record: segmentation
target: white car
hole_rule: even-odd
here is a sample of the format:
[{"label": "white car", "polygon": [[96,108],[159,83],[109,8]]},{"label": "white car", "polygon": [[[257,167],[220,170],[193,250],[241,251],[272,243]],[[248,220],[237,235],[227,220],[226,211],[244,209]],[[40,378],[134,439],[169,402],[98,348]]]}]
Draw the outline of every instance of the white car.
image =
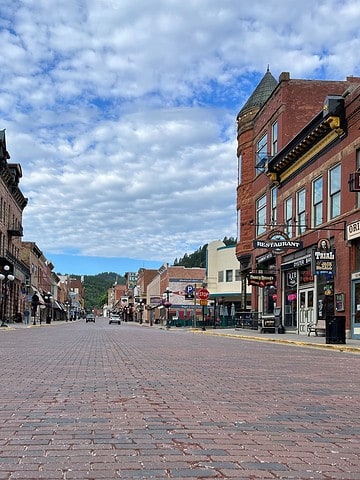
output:
[{"label": "white car", "polygon": [[121,320],[120,315],[116,314],[111,314],[110,317],[109,324],[116,323],[119,325],[121,324]]},{"label": "white car", "polygon": [[95,318],[96,318],[94,314],[90,313],[91,314],[87,314],[86,317],[86,323],[91,322],[95,323]]}]

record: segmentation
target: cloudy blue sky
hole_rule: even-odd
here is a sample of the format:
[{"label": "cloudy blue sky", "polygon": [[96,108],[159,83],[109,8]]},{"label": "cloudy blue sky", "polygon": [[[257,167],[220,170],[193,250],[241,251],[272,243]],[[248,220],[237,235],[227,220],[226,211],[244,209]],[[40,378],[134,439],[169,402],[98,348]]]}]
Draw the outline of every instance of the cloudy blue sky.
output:
[{"label": "cloudy blue sky", "polygon": [[236,235],[236,115],[266,71],[268,65],[276,79],[282,71],[289,71],[292,78],[344,79],[349,75],[360,75],[359,0],[253,0],[61,0],[3,0],[0,14],[1,76],[0,89],[0,129],[6,128],[7,148],[13,162],[22,164],[23,173],[20,186],[29,202],[23,214],[24,240],[34,241],[61,273],[93,274],[105,271],[122,273],[143,267],[153,268],[192,252],[209,241]]}]

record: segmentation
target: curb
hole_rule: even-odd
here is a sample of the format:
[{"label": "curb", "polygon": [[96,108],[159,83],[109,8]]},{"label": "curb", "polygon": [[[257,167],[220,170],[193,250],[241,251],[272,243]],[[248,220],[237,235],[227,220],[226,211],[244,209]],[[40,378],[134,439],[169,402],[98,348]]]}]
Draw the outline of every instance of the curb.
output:
[{"label": "curb", "polygon": [[232,334],[233,333],[214,333],[210,331],[195,330],[193,329],[189,332],[194,333],[216,336],[220,336],[239,339],[249,341],[269,342],[283,344],[292,345],[302,347],[307,347],[327,349],[333,350],[341,352],[346,352],[360,354],[360,348],[358,347],[347,346],[343,344],[326,344],[314,343],[298,340],[279,339],[271,338],[263,338],[252,336]]}]

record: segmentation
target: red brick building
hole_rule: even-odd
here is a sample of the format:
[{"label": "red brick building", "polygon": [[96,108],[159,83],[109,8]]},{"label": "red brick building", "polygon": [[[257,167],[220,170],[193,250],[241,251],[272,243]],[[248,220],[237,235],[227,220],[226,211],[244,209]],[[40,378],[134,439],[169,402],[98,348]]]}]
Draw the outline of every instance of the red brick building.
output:
[{"label": "red brick building", "polygon": [[239,177],[237,195],[238,227],[238,242],[235,254],[239,260],[243,282],[253,281],[252,309],[264,314],[273,314],[276,307],[281,308],[283,323],[287,330],[293,330],[300,334],[306,334],[310,324],[328,320],[335,315],[345,318],[347,334],[360,339],[360,325],[357,321],[357,304],[360,312],[360,289],[357,285],[357,272],[360,268],[357,251],[358,243],[356,231],[359,213],[359,195],[349,191],[349,177],[360,167],[359,110],[360,78],[349,77],[344,81],[292,80],[288,73],[281,73],[278,83],[268,70],[262,80],[238,115],[238,143]]},{"label": "red brick building", "polygon": [[[147,293],[147,305],[149,309],[144,318],[165,321],[166,317],[171,318],[175,317],[190,324],[195,315],[201,315],[201,308],[199,304],[198,296],[194,293],[199,291],[206,279],[206,269],[199,267],[188,268],[183,266],[171,266],[168,264],[164,264],[158,270],[152,281],[148,284]],[[194,295],[186,295],[190,285]],[[164,307],[169,304],[168,308]]]},{"label": "red brick building", "polygon": [[9,162],[10,158],[6,145],[5,130],[1,130],[0,133],[0,271],[1,277],[0,284],[1,294],[0,314],[1,324],[5,325],[7,321],[12,320],[14,314],[22,313],[24,309],[29,272],[25,265],[20,261],[21,238],[23,234],[22,219],[22,214],[27,202],[22,193],[19,186],[22,175],[22,170],[20,164],[12,163]]}]

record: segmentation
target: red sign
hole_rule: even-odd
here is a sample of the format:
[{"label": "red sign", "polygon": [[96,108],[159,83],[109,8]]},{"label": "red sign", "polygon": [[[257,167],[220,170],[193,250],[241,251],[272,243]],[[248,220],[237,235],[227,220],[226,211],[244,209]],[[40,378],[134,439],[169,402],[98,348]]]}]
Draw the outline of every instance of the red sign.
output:
[{"label": "red sign", "polygon": [[206,300],[208,299],[210,294],[208,290],[204,288],[203,288],[199,290],[198,294],[198,298],[200,298],[202,300]]},{"label": "red sign", "polygon": [[275,285],[276,279],[275,275],[271,274],[261,273],[249,273],[248,276],[248,284],[250,285],[262,287],[268,286]]}]

